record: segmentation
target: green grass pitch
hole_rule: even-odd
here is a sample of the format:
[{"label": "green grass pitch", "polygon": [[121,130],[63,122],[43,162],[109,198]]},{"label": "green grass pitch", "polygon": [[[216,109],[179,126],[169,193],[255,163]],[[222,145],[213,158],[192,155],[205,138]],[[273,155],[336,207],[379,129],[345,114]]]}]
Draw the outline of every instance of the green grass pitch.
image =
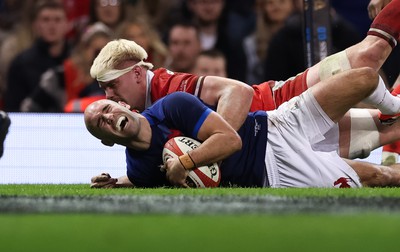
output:
[{"label": "green grass pitch", "polygon": [[[173,189],[125,189],[103,190],[90,189],[87,185],[0,185],[0,251],[174,251],[398,251],[400,230],[400,189],[395,188],[373,189],[275,189],[225,188],[197,190]],[[177,208],[186,208],[184,212],[172,211]],[[223,206],[234,210],[229,212]]]}]

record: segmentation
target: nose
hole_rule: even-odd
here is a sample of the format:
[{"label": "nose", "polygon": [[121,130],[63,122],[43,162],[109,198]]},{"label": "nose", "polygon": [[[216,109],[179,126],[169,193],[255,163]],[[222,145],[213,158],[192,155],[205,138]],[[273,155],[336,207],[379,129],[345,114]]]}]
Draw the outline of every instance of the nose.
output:
[{"label": "nose", "polygon": [[113,118],[112,114],[108,113],[106,113],[102,115],[103,120],[108,124],[112,124],[111,123],[113,119]]}]

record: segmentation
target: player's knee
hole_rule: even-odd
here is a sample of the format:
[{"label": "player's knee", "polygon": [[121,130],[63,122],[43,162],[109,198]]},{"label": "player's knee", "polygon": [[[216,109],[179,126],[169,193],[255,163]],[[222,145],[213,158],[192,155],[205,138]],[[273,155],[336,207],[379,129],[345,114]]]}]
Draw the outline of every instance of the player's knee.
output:
[{"label": "player's knee", "polygon": [[376,89],[379,83],[379,77],[378,73],[371,68],[369,67],[364,67],[359,69],[360,71],[360,84],[364,85],[371,90],[371,93]]}]

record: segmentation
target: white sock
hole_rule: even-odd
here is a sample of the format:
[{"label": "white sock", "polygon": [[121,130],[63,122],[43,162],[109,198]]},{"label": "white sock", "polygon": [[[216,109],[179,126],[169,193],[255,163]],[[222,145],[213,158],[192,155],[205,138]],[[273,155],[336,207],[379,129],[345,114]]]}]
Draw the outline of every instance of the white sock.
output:
[{"label": "white sock", "polygon": [[385,84],[382,78],[379,75],[379,82],[377,87],[371,95],[363,100],[366,104],[372,105],[374,106],[382,112],[382,114],[390,115],[394,114],[398,114],[400,111],[400,98],[397,97],[392,95],[387,89]]}]

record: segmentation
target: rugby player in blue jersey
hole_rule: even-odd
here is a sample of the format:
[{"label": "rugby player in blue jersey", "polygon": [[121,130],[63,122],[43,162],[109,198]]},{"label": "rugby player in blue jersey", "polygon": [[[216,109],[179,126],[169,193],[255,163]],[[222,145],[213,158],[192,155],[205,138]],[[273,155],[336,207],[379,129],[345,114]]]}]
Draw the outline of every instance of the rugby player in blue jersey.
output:
[{"label": "rugby player in blue jersey", "polygon": [[164,144],[178,130],[183,135],[197,139],[204,143],[188,153],[196,165],[200,166],[215,162],[220,162],[221,176],[221,186],[266,187],[350,187],[373,186],[400,186],[400,170],[397,164],[389,167],[353,160],[343,159],[337,154],[338,138],[339,133],[336,124],[350,108],[361,101],[370,100],[380,100],[382,108],[394,105],[389,101],[394,98],[386,96],[378,88],[378,74],[370,68],[360,68],[343,72],[325,80],[272,111],[259,111],[249,113],[243,125],[237,132],[219,115],[190,94],[179,92],[171,94],[160,100],[140,114],[130,111],[123,102],[119,104],[109,100],[101,100],[93,103],[85,110],[85,124],[90,133],[101,140],[103,144],[111,146],[115,143],[126,146],[127,176],[116,179],[105,173],[92,179],[92,187],[117,187],[124,186],[153,187],[173,185],[187,187],[186,180],[188,170],[193,169],[194,165],[183,166],[178,158],[169,158],[165,165],[166,174],[159,169],[162,164],[162,152]]}]

